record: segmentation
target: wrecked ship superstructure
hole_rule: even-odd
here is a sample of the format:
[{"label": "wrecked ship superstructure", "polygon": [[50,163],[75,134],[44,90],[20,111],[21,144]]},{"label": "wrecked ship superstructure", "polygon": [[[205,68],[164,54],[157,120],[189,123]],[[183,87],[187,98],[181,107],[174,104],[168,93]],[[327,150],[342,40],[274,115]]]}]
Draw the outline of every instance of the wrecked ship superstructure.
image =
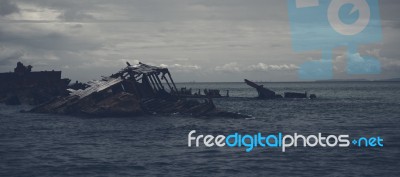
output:
[{"label": "wrecked ship superstructure", "polygon": [[304,98],[315,99],[317,98],[315,94],[311,94],[309,96],[307,92],[302,93],[292,92],[284,92],[284,96],[277,94],[273,91],[269,89],[264,87],[264,85],[260,85],[253,82],[249,80],[245,79],[244,78],[245,83],[250,86],[256,89],[258,93],[258,97],[256,98],[268,100],[271,99],[290,98]]},{"label": "wrecked ship superstructure", "polygon": [[56,96],[62,95],[66,93],[65,92],[70,81],[69,79],[62,79],[61,77],[62,71],[32,71],[32,65],[25,66],[22,62],[18,62],[16,67],[13,72],[4,73],[0,73],[0,103],[4,103],[9,105],[13,105],[26,104],[35,105],[40,104],[49,100]]},{"label": "wrecked ship superstructure", "polygon": [[31,112],[40,113],[48,113],[74,115],[105,116],[133,116],[145,114],[185,114],[195,116],[211,116],[234,117],[249,117],[244,115],[218,110],[211,99],[207,99],[203,102],[181,98],[171,75],[167,68],[152,66],[141,63],[137,65],[131,65],[127,62],[127,66],[120,71],[108,77],[103,77],[101,80],[88,82],[88,87],[84,89],[68,89],[70,95],[56,98],[31,110]]}]

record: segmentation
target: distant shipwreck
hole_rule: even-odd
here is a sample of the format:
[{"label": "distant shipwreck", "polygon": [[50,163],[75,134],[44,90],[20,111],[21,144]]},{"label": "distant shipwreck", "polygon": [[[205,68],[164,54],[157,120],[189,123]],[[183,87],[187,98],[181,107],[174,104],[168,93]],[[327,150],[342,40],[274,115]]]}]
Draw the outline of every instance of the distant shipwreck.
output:
[{"label": "distant shipwreck", "polygon": [[86,86],[81,89],[68,89],[69,94],[65,96],[60,96],[34,108],[29,112],[38,113],[47,113],[71,115],[106,116],[134,116],[146,114],[179,114],[195,116],[212,116],[223,117],[244,118],[248,116],[230,112],[218,110],[215,106],[211,98],[205,99],[203,103],[195,99],[187,99],[182,97],[182,91],[178,91],[169,71],[167,68],[152,66],[141,63],[137,65],[131,65],[127,62],[127,66],[120,71],[108,77],[103,77],[101,80],[88,82]]},{"label": "distant shipwreck", "polygon": [[36,72],[32,71],[32,65],[26,66],[20,62],[18,62],[16,67],[13,72],[5,73],[0,73],[0,103],[4,103],[8,105],[13,105],[26,104],[35,105],[43,103],[51,99],[56,96],[66,94],[66,90],[68,85],[70,81],[69,79],[61,79],[61,71],[42,71]]},{"label": "distant shipwreck", "polygon": [[266,88],[262,85],[257,84],[249,80],[245,79],[245,83],[250,86],[256,89],[258,93],[258,98],[261,99],[270,99],[289,98],[304,98],[315,99],[317,98],[315,94],[311,94],[309,96],[307,92],[303,93],[290,92],[286,92],[285,91],[284,96],[277,94],[273,91],[267,88]]},{"label": "distant shipwreck", "polygon": [[[32,72],[32,66],[26,66],[19,62],[13,72],[7,73],[0,73],[0,103],[4,103],[10,105],[27,104],[34,105],[39,105],[29,111],[35,113],[44,113],[83,116],[105,116],[109,117],[120,116],[135,116],[147,114],[178,114],[194,116],[245,118],[250,117],[237,113],[224,111],[217,109],[213,102],[212,98],[230,97],[228,89],[225,96],[220,95],[220,90],[212,89],[204,89],[202,94],[200,90],[192,94],[192,89],[182,88],[178,90],[172,77],[171,74],[167,68],[152,66],[141,63],[136,65],[132,65],[127,62],[127,66],[120,71],[107,77],[85,83],[77,82],[69,86],[70,79],[61,79],[61,71],[46,71]],[[278,94],[271,90],[253,82],[245,79],[245,83],[257,90],[259,99],[298,98],[304,98],[315,99],[317,95],[304,93],[285,92],[283,96]]]}]

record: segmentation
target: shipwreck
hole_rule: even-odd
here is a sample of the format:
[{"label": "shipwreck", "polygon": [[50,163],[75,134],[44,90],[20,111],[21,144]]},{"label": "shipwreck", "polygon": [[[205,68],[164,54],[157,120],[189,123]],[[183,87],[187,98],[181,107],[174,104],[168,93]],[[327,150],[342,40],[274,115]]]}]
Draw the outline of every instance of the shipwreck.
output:
[{"label": "shipwreck", "polygon": [[310,95],[306,92],[302,93],[292,92],[284,92],[284,96],[281,95],[269,89],[264,87],[264,85],[260,85],[253,82],[249,80],[246,79],[244,80],[246,84],[256,89],[258,93],[258,98],[261,99],[270,99],[289,98],[304,98],[315,99],[317,98],[315,94],[310,94]]},{"label": "shipwreck", "polygon": [[192,90],[192,88],[186,89],[188,88],[184,87],[180,89],[178,93],[180,97],[193,98],[221,98],[226,97],[226,98],[230,97],[229,94],[229,90],[226,90],[226,95],[222,95],[221,92],[221,90],[215,89],[204,89],[202,94],[201,89],[198,89],[198,91],[193,93]]},{"label": "shipwreck", "polygon": [[178,91],[170,72],[167,68],[152,66],[142,63],[136,65],[132,65],[127,62],[127,66],[120,71],[107,77],[104,77],[100,80],[87,82],[84,87],[77,87],[78,89],[68,88],[69,94],[65,96],[60,96],[34,108],[29,112],[40,113],[46,113],[72,115],[97,116],[134,116],[146,114],[178,114],[196,116],[214,116],[221,117],[244,118],[249,116],[220,110],[216,108],[211,98],[204,99],[203,101],[198,99],[188,99],[181,96],[183,91]]},{"label": "shipwreck", "polygon": [[61,71],[32,71],[32,65],[25,66],[22,62],[18,62],[16,67],[13,72],[4,73],[0,73],[0,103],[4,103],[8,105],[15,105],[24,104],[35,105],[43,103],[51,99],[56,96],[66,94],[66,90],[70,80],[61,78]]}]

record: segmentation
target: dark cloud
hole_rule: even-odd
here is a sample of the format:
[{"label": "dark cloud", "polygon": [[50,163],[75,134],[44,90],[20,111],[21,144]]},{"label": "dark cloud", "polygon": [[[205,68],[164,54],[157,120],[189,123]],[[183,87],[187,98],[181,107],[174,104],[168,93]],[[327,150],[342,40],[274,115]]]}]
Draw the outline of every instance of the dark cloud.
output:
[{"label": "dark cloud", "polygon": [[[100,43],[97,43],[92,40],[87,40],[84,38],[75,37],[67,33],[60,32],[51,30],[46,31],[46,30],[39,31],[31,26],[31,29],[19,30],[18,31],[13,28],[9,28],[2,26],[4,27],[0,27],[0,43],[5,45],[22,46],[31,49],[39,50],[56,51],[66,51],[75,52],[85,50],[93,50],[97,49],[102,46]],[[22,27],[27,25],[18,25]]]},{"label": "dark cloud", "polygon": [[[74,79],[85,80],[94,79],[101,75],[107,75],[124,66],[126,60],[139,60],[143,62],[167,66],[178,73],[177,80],[190,81],[194,79],[204,81],[214,80],[237,81],[244,73],[246,77],[264,80],[297,80],[296,68],[309,58],[317,59],[321,57],[320,51],[312,51],[301,53],[293,52],[291,45],[291,37],[287,9],[287,1],[243,0],[123,0],[110,1],[106,0],[0,0],[0,45],[8,48],[0,53],[1,64],[14,62],[18,59],[35,64],[37,69],[52,69],[56,67],[63,70],[67,77]],[[390,77],[396,74],[396,67],[388,68],[400,58],[400,53],[398,49],[400,38],[399,32],[400,17],[399,12],[400,4],[398,0],[379,0],[380,4],[384,39],[377,45],[372,47],[381,49],[381,58],[392,58],[388,60],[382,60],[384,71],[391,71],[391,76],[384,73],[379,77]],[[12,13],[19,13],[19,15],[8,15]],[[194,71],[180,74],[184,71]]]},{"label": "dark cloud", "polygon": [[379,0],[380,9],[381,17],[383,21],[395,21],[399,22],[400,20],[399,10],[400,8],[400,4],[398,0]]},{"label": "dark cloud", "polygon": [[19,11],[19,9],[17,5],[13,2],[10,1],[12,0],[0,0],[0,16],[4,16],[9,15],[13,13],[18,13]]}]

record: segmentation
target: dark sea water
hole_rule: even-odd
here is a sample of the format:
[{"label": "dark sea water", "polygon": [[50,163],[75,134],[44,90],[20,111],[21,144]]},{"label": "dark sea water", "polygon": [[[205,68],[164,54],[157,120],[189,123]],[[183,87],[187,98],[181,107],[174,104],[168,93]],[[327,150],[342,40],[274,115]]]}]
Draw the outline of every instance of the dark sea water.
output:
[{"label": "dark sea water", "polygon": [[[314,93],[319,97],[315,100],[295,99],[271,100],[267,101],[253,99],[257,94],[255,90],[242,83],[201,83],[179,84],[178,87],[186,86],[195,89],[213,88],[230,91],[231,99],[215,99],[215,103],[219,108],[254,116],[250,119],[216,118],[197,118],[177,115],[169,116],[149,116],[130,118],[84,118],[49,115],[19,113],[20,109],[29,109],[24,106],[14,107],[0,106],[0,176],[38,176],[42,177],[65,176],[235,176],[400,176],[400,82],[381,82],[377,83],[361,82],[352,83],[266,83],[265,86],[280,93],[287,91],[294,91]],[[204,148],[188,148],[187,137],[190,130],[197,130],[197,134],[229,134],[234,132],[247,133],[300,133],[306,135],[321,133],[326,134],[348,134],[352,137],[369,136],[381,136],[384,140],[384,148],[360,148],[352,146],[348,148],[311,148],[307,147],[289,148],[284,154],[280,149],[258,148],[247,154],[244,148]]]}]

